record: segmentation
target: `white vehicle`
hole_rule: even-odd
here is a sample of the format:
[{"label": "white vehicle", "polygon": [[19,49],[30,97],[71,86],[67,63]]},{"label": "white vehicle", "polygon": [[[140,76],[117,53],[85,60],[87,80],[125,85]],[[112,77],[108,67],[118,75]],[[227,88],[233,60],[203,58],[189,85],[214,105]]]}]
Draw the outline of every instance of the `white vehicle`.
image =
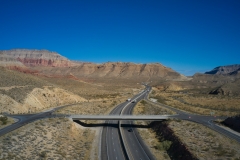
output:
[{"label": "white vehicle", "polygon": [[129,99],[126,100],[130,102],[131,100],[131,99],[130,97]]},{"label": "white vehicle", "polygon": [[134,103],[137,101],[135,100],[130,101],[133,103]]}]

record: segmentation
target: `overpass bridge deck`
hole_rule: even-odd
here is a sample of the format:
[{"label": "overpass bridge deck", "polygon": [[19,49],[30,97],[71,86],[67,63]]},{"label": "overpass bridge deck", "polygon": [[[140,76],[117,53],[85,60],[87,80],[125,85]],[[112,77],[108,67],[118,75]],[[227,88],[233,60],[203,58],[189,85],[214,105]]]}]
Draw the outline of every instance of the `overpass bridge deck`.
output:
[{"label": "overpass bridge deck", "polygon": [[163,120],[171,118],[175,118],[173,116],[175,115],[70,115],[69,118],[72,118],[74,120]]}]

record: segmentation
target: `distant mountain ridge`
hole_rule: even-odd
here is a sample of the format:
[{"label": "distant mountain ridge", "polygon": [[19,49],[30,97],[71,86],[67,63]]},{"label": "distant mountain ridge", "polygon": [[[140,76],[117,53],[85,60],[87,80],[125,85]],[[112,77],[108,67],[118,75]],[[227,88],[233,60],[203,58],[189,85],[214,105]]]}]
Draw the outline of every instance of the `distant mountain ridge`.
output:
[{"label": "distant mountain ridge", "polygon": [[160,78],[171,79],[178,79],[182,80],[187,79],[186,77],[173,70],[170,68],[166,67],[159,63],[140,64],[119,62],[109,62],[101,64],[98,64],[86,62],[81,62],[72,61],[64,57],[57,53],[46,50],[37,50],[19,49],[10,50],[0,51],[0,65],[16,70],[21,71],[22,68],[25,68],[26,72],[31,73],[28,69],[37,71],[37,74],[41,74],[51,76],[71,76],[75,78],[114,78],[133,79],[141,81],[141,79],[147,80],[150,79],[154,79],[156,80]]},{"label": "distant mountain ridge", "polygon": [[66,58],[55,52],[51,52],[47,50],[37,50],[19,49],[15,49],[11,50],[8,50],[0,51],[0,60],[6,64],[10,65],[10,66],[15,64],[16,62],[20,62],[26,66],[42,66],[61,67],[65,67],[72,66],[73,64],[73,62],[72,62]]},{"label": "distant mountain ridge", "polygon": [[236,64],[232,65],[222,66],[217,67],[210,71],[204,73],[207,74],[212,74],[221,75],[225,75],[230,74],[228,75],[237,74],[240,70],[240,64]]},{"label": "distant mountain ridge", "polygon": [[181,75],[173,70],[162,65],[158,63],[144,64],[125,63],[121,62],[109,62],[107,63],[100,64],[88,63],[83,63],[77,66],[69,68],[56,68],[58,67],[50,68],[43,68],[42,73],[46,74],[55,75],[59,74],[66,75],[74,75],[75,77],[84,78],[120,78],[131,79],[135,79],[137,80],[138,78],[147,80],[148,79],[166,78],[173,79],[182,79],[186,78],[185,76]]}]

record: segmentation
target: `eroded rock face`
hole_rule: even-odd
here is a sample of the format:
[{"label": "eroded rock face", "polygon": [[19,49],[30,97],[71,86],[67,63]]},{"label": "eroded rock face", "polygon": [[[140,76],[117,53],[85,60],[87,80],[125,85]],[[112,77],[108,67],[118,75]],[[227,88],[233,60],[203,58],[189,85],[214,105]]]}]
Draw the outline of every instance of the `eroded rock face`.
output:
[{"label": "eroded rock face", "polygon": [[81,65],[73,67],[61,68],[44,68],[41,70],[43,74],[50,75],[55,75],[59,74],[66,75],[73,75],[79,78],[87,77],[88,78],[116,78],[133,79],[156,80],[160,78],[178,79],[182,79],[186,78],[185,76],[181,75],[173,70],[162,65],[158,63],[144,64],[125,63],[121,62],[109,62],[107,63],[100,64],[88,63],[82,63]]},{"label": "eroded rock face", "polygon": [[[4,66],[14,70],[20,71],[26,73],[32,73],[40,75],[55,76],[55,77],[70,76],[77,78],[115,78],[132,79],[142,81],[146,81],[150,80],[153,81],[157,81],[161,78],[166,79],[177,79],[182,80],[187,78],[185,76],[181,75],[170,68],[168,68],[158,63],[142,64],[129,63],[117,62],[110,62],[101,64],[89,63],[83,62],[79,63],[71,61],[55,52],[51,52],[46,50],[35,50],[19,49],[10,50],[0,51],[0,66]],[[8,65],[2,65],[6,63]]]},{"label": "eroded rock face", "polygon": [[238,64],[234,64],[236,65],[221,66],[217,67],[212,70],[208,72],[205,72],[205,74],[213,74],[222,75],[233,74],[237,74],[237,71],[238,73],[240,69],[240,65]]},{"label": "eroded rock face", "polygon": [[71,61],[55,52],[51,52],[46,50],[35,50],[19,49],[15,49],[13,50],[9,50],[1,51],[0,56],[0,60],[5,63],[10,62],[12,66],[16,66],[16,64],[20,62],[26,66],[41,66],[60,67],[65,67],[72,66],[73,64]]}]

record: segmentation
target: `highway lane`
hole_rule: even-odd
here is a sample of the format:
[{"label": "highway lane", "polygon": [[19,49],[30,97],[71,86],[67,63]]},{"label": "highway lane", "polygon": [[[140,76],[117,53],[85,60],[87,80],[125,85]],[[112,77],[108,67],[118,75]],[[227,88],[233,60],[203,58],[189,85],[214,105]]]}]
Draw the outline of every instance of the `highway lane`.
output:
[{"label": "highway lane", "polygon": [[[109,124],[109,126],[103,128],[101,142],[102,140],[101,149],[101,159],[105,160],[106,159],[110,160],[115,159],[136,159],[140,160],[141,159],[145,159],[143,155],[142,157],[142,152],[143,154],[146,152],[142,150],[144,150],[146,146],[142,147],[143,143],[141,140],[137,139],[137,137],[135,134],[135,139],[130,138],[134,135],[126,135],[129,134],[129,133],[125,127],[124,130],[124,136],[123,136],[128,141],[127,145],[124,145],[122,139],[120,132],[121,133],[118,127],[119,121],[113,120],[106,120],[108,121],[104,122]],[[127,101],[117,106],[110,114],[111,115],[120,115],[122,111],[123,108],[127,106],[133,106],[136,104]],[[146,93],[146,92],[142,93],[142,92],[133,97],[132,100],[137,98],[138,96],[138,101],[144,97]],[[133,157],[128,157],[127,151],[129,153],[134,153]],[[129,147],[129,144],[134,140],[136,141],[132,144],[136,145],[134,146]],[[137,151],[141,152],[136,154],[133,152]],[[125,124],[131,124],[129,122]],[[139,149],[137,148],[141,148],[141,150]]]},{"label": "highway lane", "polygon": [[[139,160],[146,160],[155,159],[155,158],[151,153],[147,146],[146,145],[143,141],[135,128],[131,127],[132,123],[132,121],[121,121],[122,125],[129,125],[129,127],[122,127],[122,134],[124,141],[125,146],[128,152],[127,152],[130,159]],[[136,99],[136,103],[131,103],[123,109],[122,114],[124,115],[128,115],[132,114],[132,111],[137,102],[144,98],[148,93],[146,88],[146,91],[141,96]]]},{"label": "highway lane", "polygon": [[[105,121],[105,122],[110,125],[103,127],[102,133],[102,137],[101,142],[102,142],[101,147],[101,159],[104,160],[122,160],[127,159],[124,148],[122,148],[121,138],[119,133],[118,122],[117,120],[109,120]],[[127,103],[128,102],[124,102],[113,109],[110,113],[110,115],[119,115],[122,109]]]}]

